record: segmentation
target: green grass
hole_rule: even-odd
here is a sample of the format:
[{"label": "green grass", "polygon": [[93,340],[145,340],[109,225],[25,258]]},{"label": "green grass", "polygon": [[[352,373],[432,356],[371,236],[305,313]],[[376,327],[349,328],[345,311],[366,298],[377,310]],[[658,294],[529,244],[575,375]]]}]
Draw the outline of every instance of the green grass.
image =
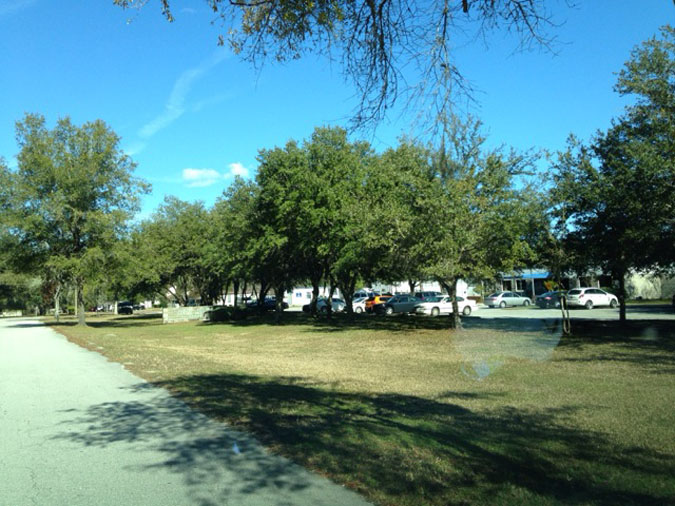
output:
[{"label": "green grass", "polygon": [[104,354],[141,376],[167,389],[203,413],[254,433],[269,448],[358,491],[379,505],[507,504],[675,504],[675,329],[672,322],[574,323],[575,336],[561,339],[556,321],[490,320],[467,319],[466,329],[458,333],[447,329],[447,318],[337,318],[332,322],[289,314],[281,325],[268,316],[238,322],[208,325],[195,323],[162,325],[156,317],[93,317],[85,329],[67,322],[54,326],[75,342]]}]

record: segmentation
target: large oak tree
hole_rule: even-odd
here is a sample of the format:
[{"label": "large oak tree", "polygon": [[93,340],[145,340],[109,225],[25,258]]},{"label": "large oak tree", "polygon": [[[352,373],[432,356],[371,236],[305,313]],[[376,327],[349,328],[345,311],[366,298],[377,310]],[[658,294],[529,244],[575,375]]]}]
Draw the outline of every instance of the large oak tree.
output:
[{"label": "large oak tree", "polygon": [[672,272],[675,268],[675,30],[668,25],[661,29],[662,38],[652,38],[634,49],[629,60],[619,74],[616,90],[623,95],[630,95],[634,101],[606,132],[598,132],[589,146],[571,138],[568,150],[559,154],[555,167],[555,186],[553,190],[556,217],[559,222],[563,241],[575,263],[610,274],[619,283],[620,319],[625,321],[625,277],[629,270],[648,270],[654,272]]},{"label": "large oak tree", "polygon": [[123,235],[128,220],[138,208],[140,195],[149,189],[148,185],[132,175],[136,165],[119,147],[119,137],[102,121],[98,120],[77,126],[68,118],[59,119],[55,127],[49,130],[43,115],[27,114],[16,126],[16,135],[19,148],[16,170],[5,170],[3,176],[2,198],[4,222],[17,242],[19,251],[31,261],[24,263],[57,281],[66,279],[77,289],[76,301],[80,324],[84,324],[83,288],[86,281],[94,277],[105,267],[112,244]]}]

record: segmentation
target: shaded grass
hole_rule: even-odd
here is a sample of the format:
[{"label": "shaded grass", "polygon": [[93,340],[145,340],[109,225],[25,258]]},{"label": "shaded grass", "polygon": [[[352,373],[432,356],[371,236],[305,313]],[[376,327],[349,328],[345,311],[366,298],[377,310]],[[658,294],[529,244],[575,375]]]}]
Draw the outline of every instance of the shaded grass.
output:
[{"label": "shaded grass", "polygon": [[162,326],[156,319],[135,317],[103,318],[82,329],[65,323],[56,327],[74,341],[105,354],[143,377],[168,389],[198,410],[252,432],[275,451],[355,489],[379,504],[675,504],[675,375],[673,369],[675,332],[671,324],[654,322],[617,326],[617,322],[575,324],[575,337],[561,339],[556,321],[467,319],[465,332],[451,332],[445,319],[415,318],[336,318],[332,323],[295,314],[277,326],[269,316],[227,324],[205,325],[191,323]]}]

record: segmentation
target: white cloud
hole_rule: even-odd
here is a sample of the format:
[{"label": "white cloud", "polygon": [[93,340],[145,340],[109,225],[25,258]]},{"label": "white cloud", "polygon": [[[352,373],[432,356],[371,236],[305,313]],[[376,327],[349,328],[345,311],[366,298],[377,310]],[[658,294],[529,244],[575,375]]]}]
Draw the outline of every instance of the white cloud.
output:
[{"label": "white cloud", "polygon": [[125,148],[124,151],[128,156],[132,157],[144,150],[146,146],[146,142],[134,142],[134,143]]},{"label": "white cloud", "polygon": [[236,162],[228,165],[228,170],[224,173],[214,169],[208,168],[187,168],[183,169],[180,181],[167,180],[164,182],[178,182],[190,188],[206,187],[236,176],[240,176],[245,178],[249,176],[249,171],[242,163]]},{"label": "white cloud", "polygon": [[229,171],[229,175],[234,177],[235,176],[240,176],[246,178],[249,174],[249,170],[242,164],[238,162],[228,164]]},{"label": "white cloud", "polygon": [[222,51],[218,51],[208,60],[203,62],[195,68],[189,69],[183,72],[175,82],[166,104],[163,112],[147,123],[139,130],[139,137],[146,139],[153,136],[159,131],[165,128],[179,118],[185,113],[186,109],[185,101],[194,84],[207,73],[207,72],[226,58],[226,53]]},{"label": "white cloud", "polygon": [[203,169],[187,168],[182,170],[182,179],[183,183],[192,188],[195,187],[205,187],[214,184],[223,179],[223,176],[217,171],[213,169]]}]

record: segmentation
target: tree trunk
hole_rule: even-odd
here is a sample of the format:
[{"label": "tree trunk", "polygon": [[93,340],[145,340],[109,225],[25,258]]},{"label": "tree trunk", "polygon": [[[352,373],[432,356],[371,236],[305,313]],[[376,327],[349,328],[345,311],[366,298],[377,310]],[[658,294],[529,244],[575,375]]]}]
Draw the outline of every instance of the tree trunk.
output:
[{"label": "tree trunk", "polygon": [[78,281],[76,284],[76,304],[78,319],[78,326],[86,326],[85,315],[83,292],[82,287]]},{"label": "tree trunk", "polygon": [[54,301],[54,305],[55,309],[54,314],[55,314],[56,322],[59,323],[60,321],[60,294],[61,290],[60,283],[55,290]]},{"label": "tree trunk", "polygon": [[416,281],[410,279],[408,280],[409,288],[409,294],[414,296],[415,290],[417,283]]},{"label": "tree trunk", "polygon": [[451,315],[451,327],[457,329],[461,329],[462,327],[461,320],[459,312],[459,308],[456,293],[458,278],[453,278],[449,286],[449,293],[452,297],[452,301],[453,311]]},{"label": "tree trunk", "polygon": [[233,279],[233,284],[234,300],[233,307],[236,309],[238,306],[237,300],[239,289],[240,282],[238,278]]},{"label": "tree trunk", "polygon": [[317,303],[319,294],[320,286],[320,277],[316,277],[311,279],[312,285],[312,297],[310,303],[310,314],[315,316],[317,312]]},{"label": "tree trunk", "polygon": [[345,301],[346,309],[347,313],[351,316],[353,315],[353,296],[356,284],[357,278],[356,276],[349,276],[342,282],[338,282],[338,288],[343,292],[342,294]]},{"label": "tree trunk", "polygon": [[276,323],[280,323],[282,321],[284,296],[286,290],[284,283],[279,285],[275,286],[275,319]]},{"label": "tree trunk", "polygon": [[222,291],[223,293],[222,297],[221,298],[223,306],[227,305],[226,304],[226,300],[228,294],[231,281],[232,280],[228,278],[225,283]]},{"label": "tree trunk", "polygon": [[329,289],[329,294],[326,306],[327,312],[326,312],[328,321],[329,320],[331,320],[332,316],[332,300],[336,285],[335,284],[331,279],[331,281]]},{"label": "tree trunk", "polygon": [[269,286],[265,280],[260,280],[259,285],[259,290],[257,296],[258,300],[258,304],[257,304],[259,309],[263,309],[262,308],[264,304],[264,300],[266,297],[269,290]]},{"label": "tree trunk", "polygon": [[619,273],[619,292],[618,296],[619,302],[619,312],[620,322],[626,322],[626,300],[625,277],[625,270]]}]

